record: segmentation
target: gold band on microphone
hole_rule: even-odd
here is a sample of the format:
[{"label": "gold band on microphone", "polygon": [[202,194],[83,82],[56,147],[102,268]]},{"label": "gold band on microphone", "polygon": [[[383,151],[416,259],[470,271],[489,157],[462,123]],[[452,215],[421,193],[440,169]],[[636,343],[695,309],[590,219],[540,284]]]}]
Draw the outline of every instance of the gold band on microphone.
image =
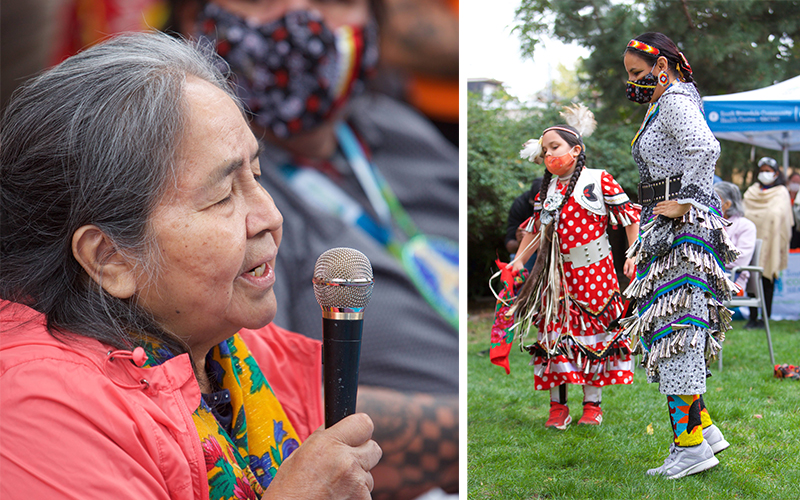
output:
[{"label": "gold band on microphone", "polygon": [[332,310],[323,308],[322,312],[322,316],[324,319],[339,320],[363,320],[363,311],[356,312],[348,311],[344,311]]}]

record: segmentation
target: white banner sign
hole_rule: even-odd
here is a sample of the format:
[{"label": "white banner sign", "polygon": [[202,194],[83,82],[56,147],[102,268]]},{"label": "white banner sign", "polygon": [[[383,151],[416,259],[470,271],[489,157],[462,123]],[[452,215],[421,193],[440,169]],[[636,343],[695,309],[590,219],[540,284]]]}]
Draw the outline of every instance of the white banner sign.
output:
[{"label": "white banner sign", "polygon": [[785,319],[796,320],[800,319],[800,253],[790,253],[788,260],[788,269],[784,270],[775,282],[771,319],[776,320],[783,320]]}]

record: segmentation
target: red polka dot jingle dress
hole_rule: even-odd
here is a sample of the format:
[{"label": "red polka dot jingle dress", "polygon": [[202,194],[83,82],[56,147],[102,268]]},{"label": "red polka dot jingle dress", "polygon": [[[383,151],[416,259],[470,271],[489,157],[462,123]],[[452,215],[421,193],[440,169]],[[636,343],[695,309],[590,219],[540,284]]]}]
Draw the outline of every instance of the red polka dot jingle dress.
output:
[{"label": "red polka dot jingle dress", "polygon": [[[598,386],[632,383],[633,378],[630,342],[617,326],[607,331],[611,322],[621,318],[624,308],[611,252],[598,261],[581,266],[563,257],[573,249],[599,239],[607,248],[606,229],[608,224],[626,226],[639,222],[639,207],[633,204],[620,186],[611,175],[602,170],[584,169],[571,196],[562,207],[556,228],[569,300],[565,301],[562,293],[555,316],[549,324],[545,324],[545,314],[540,314],[534,323],[538,329],[537,342],[524,347],[533,355],[535,390],[546,390],[567,383]],[[568,181],[551,182],[549,194],[557,189],[564,195]],[[537,194],[533,219],[537,222],[541,212],[541,203]],[[533,232],[538,231],[534,223]]]}]

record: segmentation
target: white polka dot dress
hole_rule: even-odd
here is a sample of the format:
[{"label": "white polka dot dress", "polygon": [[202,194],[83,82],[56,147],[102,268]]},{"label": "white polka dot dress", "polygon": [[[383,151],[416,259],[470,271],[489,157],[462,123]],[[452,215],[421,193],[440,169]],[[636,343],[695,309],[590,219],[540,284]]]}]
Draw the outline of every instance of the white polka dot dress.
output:
[{"label": "white polka dot dress", "polygon": [[718,351],[731,314],[721,303],[730,293],[730,282],[725,278],[723,266],[737,255],[723,228],[727,223],[719,214],[719,200],[713,189],[713,177],[720,146],[708,127],[702,114],[700,97],[692,84],[675,83],[665,91],[654,106],[659,106],[633,144],[632,153],[640,171],[641,182],[647,183],[682,174],[680,191],[670,198],[691,205],[689,212],[681,218],[673,219],[652,215],[655,202],[642,207],[640,241],[654,237],[657,226],[666,232],[658,238],[673,240],[663,255],[648,255],[644,244],[638,245],[637,276],[626,291],[626,295],[637,299],[636,315],[624,321],[625,331],[638,340],[634,352],[642,348],[649,382],[658,382],[661,394],[700,394],[705,393],[706,359]]},{"label": "white polka dot dress", "polygon": [[[621,316],[624,308],[611,252],[603,260],[579,267],[568,260],[563,262],[568,300],[560,299],[558,316],[546,325],[543,314],[537,320],[537,342],[525,347],[532,355],[536,390],[546,390],[565,383],[598,386],[632,383],[633,377],[630,342],[618,327],[608,331],[609,324]],[[628,225],[639,221],[639,212],[612,176],[604,171],[594,171],[601,186],[584,182],[580,192],[575,192],[563,206],[556,227],[559,237],[561,255],[569,254],[571,250],[604,237],[608,223]],[[577,199],[581,196],[588,196],[601,205],[605,203],[604,215],[587,210]],[[555,344],[559,352],[549,356],[546,348]],[[558,182],[556,188],[564,193],[568,185]],[[579,185],[588,172],[584,169]],[[570,311],[564,311],[566,301]],[[533,218],[540,217],[537,210]],[[570,318],[565,323],[561,318]]]}]

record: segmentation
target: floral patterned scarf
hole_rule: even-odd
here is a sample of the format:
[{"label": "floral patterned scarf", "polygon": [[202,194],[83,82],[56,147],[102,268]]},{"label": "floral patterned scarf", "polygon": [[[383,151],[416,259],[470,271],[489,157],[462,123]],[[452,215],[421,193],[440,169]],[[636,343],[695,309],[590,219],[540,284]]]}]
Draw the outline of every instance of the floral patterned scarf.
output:
[{"label": "floral patterned scarf", "polygon": [[[192,417],[200,437],[208,476],[210,500],[248,499],[257,500],[272,481],[279,466],[300,444],[299,438],[263,374],[238,333],[213,348],[206,360],[208,371],[216,386],[230,391],[233,412],[232,431],[230,435],[218,422],[207,403],[203,399]],[[164,362],[173,356],[154,343],[146,343],[142,346],[149,355],[145,366],[154,366]]]}]

